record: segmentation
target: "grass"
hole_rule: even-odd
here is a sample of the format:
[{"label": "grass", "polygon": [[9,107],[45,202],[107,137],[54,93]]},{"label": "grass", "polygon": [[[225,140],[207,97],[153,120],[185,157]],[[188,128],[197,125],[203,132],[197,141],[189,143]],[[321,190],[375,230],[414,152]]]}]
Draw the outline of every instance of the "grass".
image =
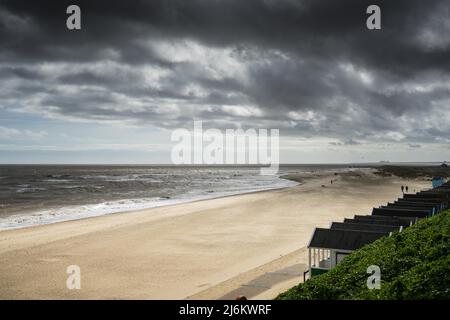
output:
[{"label": "grass", "polygon": [[392,176],[392,175],[408,179],[412,179],[422,177],[430,179],[436,176],[446,177],[450,177],[450,167],[432,166],[398,166],[386,165],[378,168],[377,174],[384,176]]},{"label": "grass", "polygon": [[[450,209],[429,219],[424,219],[400,233],[396,232],[390,237],[384,237],[354,252],[346,258],[332,270],[325,274],[313,278],[279,295],[276,299],[287,300],[320,299],[450,299]],[[370,275],[366,271],[369,265],[378,265],[381,270],[381,288],[371,290],[367,289],[367,279]]]}]

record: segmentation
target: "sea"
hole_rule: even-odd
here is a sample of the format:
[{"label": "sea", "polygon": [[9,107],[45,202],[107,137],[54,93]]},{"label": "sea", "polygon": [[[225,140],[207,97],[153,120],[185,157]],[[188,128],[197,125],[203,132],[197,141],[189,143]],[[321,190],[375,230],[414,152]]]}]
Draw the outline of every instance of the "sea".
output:
[{"label": "sea", "polygon": [[278,175],[268,176],[260,174],[260,167],[244,166],[198,166],[118,165],[114,166],[106,165],[0,165],[0,230],[13,229],[116,213],[157,207],[258,191],[284,188],[294,186],[299,182],[283,179],[284,175],[327,170],[347,170],[349,165],[293,165],[281,166]]}]

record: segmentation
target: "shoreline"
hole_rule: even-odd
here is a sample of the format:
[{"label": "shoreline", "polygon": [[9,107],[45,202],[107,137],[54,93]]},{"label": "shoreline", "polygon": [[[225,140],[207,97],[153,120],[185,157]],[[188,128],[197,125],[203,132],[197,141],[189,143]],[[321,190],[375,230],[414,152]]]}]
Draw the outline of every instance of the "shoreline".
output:
[{"label": "shoreline", "polygon": [[[429,178],[434,174],[441,174],[446,172],[446,176],[450,174],[449,170],[438,165],[432,166],[417,166],[413,164],[407,166],[403,166],[383,164],[379,166],[351,166],[340,168],[326,169],[318,171],[313,170],[295,174],[289,173],[280,174],[276,177],[281,181],[284,181],[286,185],[280,187],[276,182],[272,188],[271,186],[258,189],[250,189],[238,191],[225,191],[215,193],[185,197],[182,193],[178,197],[132,198],[121,198],[107,201],[56,207],[45,209],[28,210],[11,214],[5,217],[0,217],[0,232],[8,230],[13,230],[63,222],[72,221],[107,215],[133,212],[188,203],[215,199],[239,195],[289,188],[298,184],[302,184],[311,179],[310,175],[317,178],[317,172],[339,174],[351,172],[358,170],[369,170],[376,174],[385,177],[390,177],[402,179],[414,179],[425,180]],[[287,184],[291,181],[291,185]]]},{"label": "shoreline", "polygon": [[[102,216],[0,232],[0,299],[182,299],[196,297],[208,299],[231,299],[240,293],[251,298],[270,298],[299,281],[301,272],[300,265],[307,260],[300,252],[306,245],[314,228],[328,225],[331,221],[361,213],[376,205],[394,199],[399,193],[399,185],[406,181],[401,179],[380,177],[373,174],[373,170],[362,169],[336,175],[330,172],[325,174],[315,173],[303,178],[305,184],[282,189],[250,193],[156,208]],[[82,290],[68,290],[65,286],[67,265],[80,265],[82,276]],[[428,182],[418,180],[413,182],[418,188],[428,186]],[[333,185],[328,184],[330,179],[337,179]],[[253,285],[261,282],[266,285]]]},{"label": "shoreline", "polygon": [[[85,214],[61,215],[67,217],[62,219],[55,218],[51,218],[41,223],[33,223],[20,225],[8,226],[4,227],[3,225],[8,225],[8,222],[2,222],[2,220],[13,219],[21,219],[36,216],[40,216],[44,214],[48,214],[52,209],[40,210],[14,214],[4,218],[0,218],[0,233],[9,230],[15,230],[25,228],[30,228],[39,226],[66,222],[117,214],[123,214],[127,213],[153,209],[154,208],[168,207],[183,204],[210,200],[255,193],[268,191],[279,190],[294,187],[302,183],[302,182],[284,178],[280,176],[279,179],[293,183],[290,185],[269,187],[261,189],[254,189],[231,192],[223,192],[220,194],[209,196],[210,195],[197,196],[186,198],[160,199],[147,201],[148,206],[144,206],[137,208],[124,208],[108,212]],[[113,203],[129,201],[143,200],[145,199],[119,199],[105,202],[54,208],[56,210],[62,211],[67,210],[74,210],[85,207],[89,207],[100,206],[109,203]]]}]

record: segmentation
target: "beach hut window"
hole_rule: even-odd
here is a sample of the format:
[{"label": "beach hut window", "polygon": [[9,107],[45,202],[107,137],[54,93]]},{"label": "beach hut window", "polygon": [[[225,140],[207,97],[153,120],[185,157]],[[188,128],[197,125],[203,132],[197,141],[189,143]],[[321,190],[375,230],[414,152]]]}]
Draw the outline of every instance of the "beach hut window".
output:
[{"label": "beach hut window", "polygon": [[337,252],[336,255],[336,263],[340,263],[348,254],[347,253],[343,253]]}]

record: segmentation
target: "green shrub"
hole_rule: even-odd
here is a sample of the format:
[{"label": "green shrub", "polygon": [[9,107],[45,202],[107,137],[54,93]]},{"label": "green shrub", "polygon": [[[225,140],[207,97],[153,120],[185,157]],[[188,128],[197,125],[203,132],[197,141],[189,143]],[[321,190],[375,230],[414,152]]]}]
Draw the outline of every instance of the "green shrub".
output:
[{"label": "green shrub", "polygon": [[[354,252],[348,256],[335,268],[327,273],[313,278],[279,295],[276,299],[450,299],[450,210],[428,219],[424,219],[400,233],[396,232],[390,237],[384,237]],[[366,283],[368,276],[367,267],[371,265],[378,265],[381,270],[381,289],[368,290]]]}]

